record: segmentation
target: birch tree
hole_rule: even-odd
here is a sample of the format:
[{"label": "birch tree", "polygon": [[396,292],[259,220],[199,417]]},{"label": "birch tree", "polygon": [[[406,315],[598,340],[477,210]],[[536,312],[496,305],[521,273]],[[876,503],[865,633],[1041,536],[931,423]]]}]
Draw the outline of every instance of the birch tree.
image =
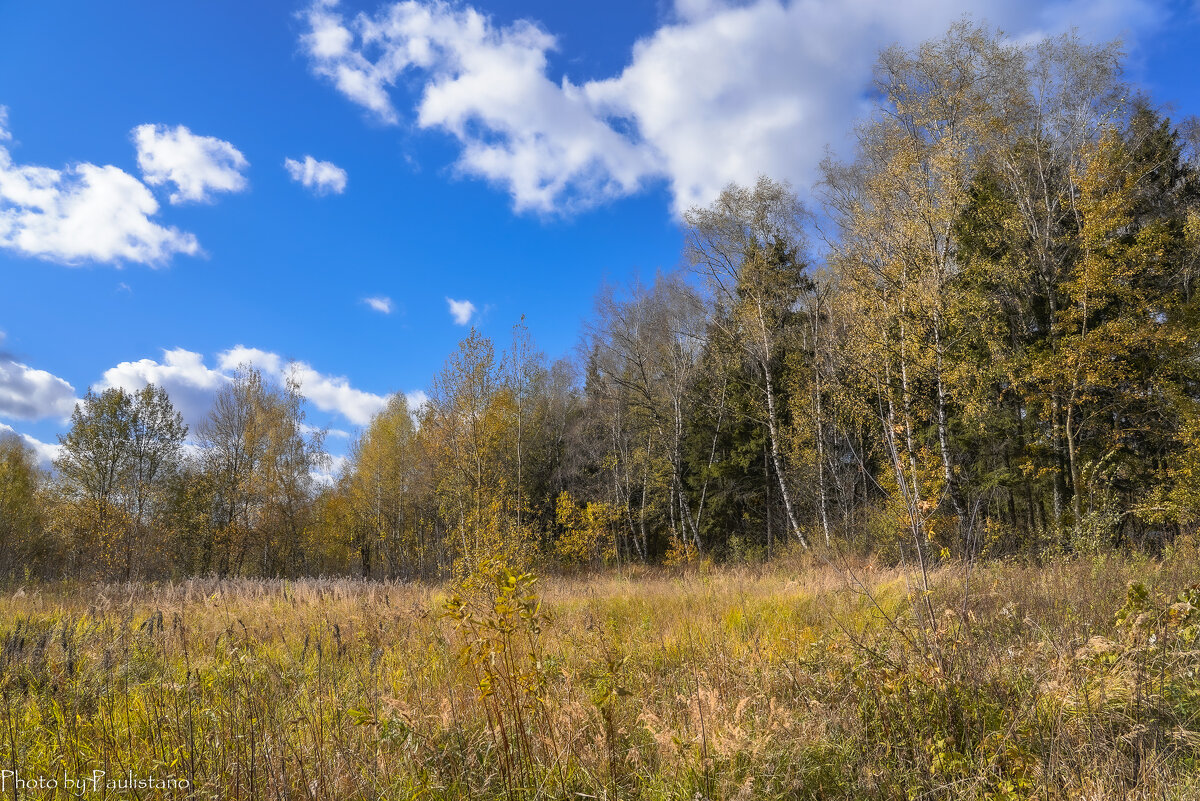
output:
[{"label": "birch tree", "polygon": [[805,273],[805,209],[788,186],[762,176],[752,188],[728,186],[709,208],[693,208],[685,214],[685,255],[693,271],[704,280],[714,311],[711,320],[742,352],[761,378],[770,456],[791,535],[806,548],[809,543],[800,526],[784,462],[782,440],[781,407],[778,390],[782,324],[810,283]]}]

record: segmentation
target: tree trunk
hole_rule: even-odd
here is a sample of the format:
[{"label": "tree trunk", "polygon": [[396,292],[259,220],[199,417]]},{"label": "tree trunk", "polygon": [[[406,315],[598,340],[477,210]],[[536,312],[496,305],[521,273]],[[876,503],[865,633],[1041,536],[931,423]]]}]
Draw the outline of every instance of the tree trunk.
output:
[{"label": "tree trunk", "polygon": [[760,366],[763,372],[768,412],[768,425],[772,460],[785,510],[791,531],[805,549],[810,545],[798,526],[789,491],[786,484],[778,443],[779,438],[774,390],[770,367],[770,342],[767,330],[765,315],[760,302],[758,306],[758,320],[763,350],[760,357]]},{"label": "tree trunk", "polygon": [[958,522],[960,538],[966,550],[970,535],[969,525],[965,518],[964,509],[953,472],[952,463],[948,440],[948,429],[945,392],[943,378],[943,351],[939,320],[934,320],[934,327],[937,406],[936,410],[939,446],[944,478],[948,495]]}]

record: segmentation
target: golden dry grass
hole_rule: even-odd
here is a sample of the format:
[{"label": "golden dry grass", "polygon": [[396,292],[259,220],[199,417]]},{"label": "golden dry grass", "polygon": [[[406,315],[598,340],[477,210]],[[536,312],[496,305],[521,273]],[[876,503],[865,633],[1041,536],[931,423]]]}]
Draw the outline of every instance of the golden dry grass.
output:
[{"label": "golden dry grass", "polygon": [[[765,567],[633,572],[511,581],[447,614],[450,587],[334,581],[194,580],[170,585],[30,586],[0,595],[0,770],[8,770],[5,797],[57,797],[47,788],[13,794],[14,778],[59,780],[84,776],[173,778],[189,787],[110,792],[111,797],[290,799],[401,798],[1190,798],[1200,793],[1195,761],[1200,743],[1200,673],[1193,620],[1178,596],[1200,578],[1196,549],[1186,545],[1160,561],[1111,556],[1027,565],[943,566],[932,575],[936,626],[912,618],[913,580],[903,569],[796,558]],[[1145,585],[1145,599],[1131,602],[1130,581]]]}]

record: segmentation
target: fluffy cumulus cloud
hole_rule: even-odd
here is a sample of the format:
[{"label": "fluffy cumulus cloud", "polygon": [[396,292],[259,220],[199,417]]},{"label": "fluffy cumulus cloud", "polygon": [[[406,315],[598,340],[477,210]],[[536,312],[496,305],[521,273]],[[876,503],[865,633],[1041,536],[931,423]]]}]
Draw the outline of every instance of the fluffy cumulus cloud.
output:
[{"label": "fluffy cumulus cloud", "polygon": [[333,439],[349,440],[352,436],[350,432],[343,429],[331,428],[324,428],[324,429],[306,424],[301,424],[300,429],[302,433],[309,436],[322,433],[328,438]]},{"label": "fluffy cumulus cloud", "polygon": [[67,381],[43,370],[35,369],[19,362],[0,352],[0,417],[30,421],[51,418],[61,420],[69,418],[76,402],[75,390]]},{"label": "fluffy cumulus cloud", "polygon": [[321,411],[337,414],[354,425],[364,425],[386,405],[386,397],[354,388],[346,377],[323,374],[305,362],[286,359],[275,353],[239,345],[217,355],[214,366],[207,365],[202,354],[182,349],[166,350],[161,360],[147,359],[121,363],[105,372],[99,388],[117,386],[133,392],[150,382],[163,386],[190,426],[195,427],[206,418],[216,393],[233,379],[238,368],[244,365],[261,370],[267,377],[280,381],[290,377],[298,382],[301,394]]},{"label": "fluffy cumulus cloud", "polygon": [[[273,352],[239,345],[217,354],[210,367],[202,354],[180,348],[163,351],[161,358],[122,362],[104,372],[94,389],[98,392],[117,387],[133,393],[150,383],[163,387],[193,433],[208,415],[218,391],[233,382],[239,368],[246,366],[258,369],[269,379],[280,382],[290,378],[298,383],[300,393],[320,411],[335,415],[355,426],[364,426],[387,405],[387,397],[354,388],[346,377],[323,374],[305,362],[287,359]],[[23,365],[0,352],[0,418],[30,421],[52,418],[65,423],[78,401],[70,384],[52,374]],[[58,454],[59,445],[44,443],[0,421],[0,432],[16,432],[35,453],[46,468]],[[414,416],[429,399],[423,390],[415,390],[404,394]],[[353,434],[342,428],[327,426],[323,429],[328,440],[348,441]],[[334,455],[332,469],[319,471],[325,480],[338,472],[341,457]],[[313,434],[319,429],[305,425],[305,433]],[[193,440],[188,448],[198,447]]]},{"label": "fluffy cumulus cloud", "polygon": [[346,469],[350,462],[349,458],[344,456],[326,454],[322,464],[317,469],[310,471],[311,478],[318,484],[324,486],[331,486],[335,484],[338,478]]},{"label": "fluffy cumulus cloud", "polygon": [[[232,381],[239,367],[248,366],[259,370],[267,377],[281,382],[289,378],[297,381],[301,394],[319,410],[339,416],[353,425],[365,425],[387,404],[387,397],[354,388],[346,377],[323,374],[306,362],[288,359],[269,351],[239,345],[218,354],[212,367],[207,364],[202,354],[183,349],[165,350],[161,360],[145,359],[121,363],[105,372],[99,388],[120,387],[132,392],[150,383],[164,387],[188,424],[193,428],[206,418],[216,393]],[[426,394],[419,390],[407,395],[411,409],[424,402]],[[341,437],[347,432],[331,428],[330,436]]]},{"label": "fluffy cumulus cloud", "polygon": [[117,387],[133,392],[151,383],[163,387],[192,430],[206,418],[216,393],[232,379],[224,372],[207,366],[201,354],[179,348],[164,351],[161,360],[145,358],[137,361],[122,362],[104,372],[98,390]]},{"label": "fluffy cumulus cloud", "polygon": [[383,296],[364,297],[363,302],[372,309],[383,314],[391,314],[394,309],[393,301],[389,297]]},{"label": "fluffy cumulus cloud", "polygon": [[411,392],[405,393],[406,401],[410,412],[414,414],[427,404],[429,400],[427,393],[422,390],[416,390]]},{"label": "fluffy cumulus cloud", "polygon": [[132,135],[137,151],[137,160],[146,182],[154,186],[172,183],[175,187],[169,198],[171,203],[196,202],[209,202],[215,192],[241,192],[248,185],[243,172],[249,165],[242,153],[229,142],[213,137],[193,134],[187,127],[180,125],[173,128],[163,125],[144,124],[135,128]]},{"label": "fluffy cumulus cloud", "polygon": [[548,211],[563,203],[631,193],[654,168],[651,153],[610,126],[585,90],[567,80],[557,83],[547,76],[547,54],[555,45],[555,37],[526,20],[501,28],[472,8],[458,9],[439,3],[402,2],[384,7],[377,15],[346,20],[332,3],[319,3],[308,12],[309,29],[303,40],[316,72],[333,82],[342,93],[389,123],[399,119],[389,92],[406,70],[423,74],[427,80],[416,114],[419,126],[444,130],[463,143],[459,169],[509,188],[517,208]]},{"label": "fluffy cumulus cloud", "polygon": [[[627,66],[617,75],[577,83],[549,75],[547,54],[558,46],[554,36],[529,20],[503,25],[474,10],[431,0],[406,0],[385,5],[374,14],[344,15],[334,0],[320,0],[306,12],[308,28],[302,41],[316,73],[385,123],[399,123],[396,86],[417,80],[416,125],[447,132],[462,144],[458,168],[505,187],[518,210],[561,211],[632,193],[650,181],[666,180],[672,190],[676,212],[711,201],[727,182],[747,183],[763,173],[808,187],[827,146],[838,146],[862,111],[878,50],[894,43],[911,45],[940,34],[963,13],[958,0],[924,0],[910,4],[865,0],[677,0],[669,22],[633,45]],[[1085,38],[1101,40],[1123,35],[1129,41],[1163,24],[1168,14],[1165,1],[983,0],[971,6],[974,16],[1027,41],[1076,27]]]},{"label": "fluffy cumulus cloud", "polygon": [[457,300],[447,297],[446,299],[449,311],[456,325],[464,326],[469,324],[476,310],[475,304],[468,300]]},{"label": "fluffy cumulus cloud", "polygon": [[325,375],[316,370],[306,362],[283,359],[277,354],[243,346],[238,346],[219,355],[219,366],[229,373],[244,364],[251,365],[280,380],[290,377],[298,382],[301,393],[320,410],[338,414],[353,424],[366,425],[386,404],[388,398],[352,387],[346,377]]},{"label": "fluffy cumulus cloud", "polygon": [[14,434],[20,437],[24,444],[33,451],[42,469],[49,469],[54,459],[58,457],[61,449],[60,445],[43,442],[27,434],[18,432],[8,424],[0,423],[0,434]]},{"label": "fluffy cumulus cloud", "polygon": [[285,159],[284,166],[292,179],[298,182],[318,196],[344,193],[347,183],[347,172],[331,162],[316,160],[312,155],[306,155],[302,161],[290,158]]},{"label": "fluffy cumulus cloud", "polygon": [[[79,163],[60,169],[16,163],[7,147],[0,145],[0,247],[24,255],[67,264],[89,261],[110,263],[133,262],[155,265],[164,263],[176,254],[198,254],[200,246],[193,235],[152,221],[160,206],[147,185],[115,166]],[[0,143],[11,139],[6,123],[7,113],[0,113]]]}]

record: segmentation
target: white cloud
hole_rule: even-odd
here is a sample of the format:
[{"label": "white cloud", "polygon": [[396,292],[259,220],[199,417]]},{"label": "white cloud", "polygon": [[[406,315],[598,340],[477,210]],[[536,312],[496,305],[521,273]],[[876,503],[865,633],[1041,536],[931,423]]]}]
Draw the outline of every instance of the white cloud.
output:
[{"label": "white cloud", "polygon": [[[114,166],[77,163],[60,170],[39,166],[15,164],[7,147],[0,146],[0,248],[14,250],[20,254],[68,264],[90,261],[116,263],[125,261],[159,265],[178,253],[193,255],[199,252],[199,245],[194,235],[157,224],[150,219],[160,208],[151,191],[138,179]],[[12,139],[6,128],[6,113],[0,116],[0,141]]]},{"label": "white cloud", "polygon": [[464,326],[469,323],[476,310],[475,304],[468,300],[455,300],[448,297],[446,299],[450,313],[457,325]]},{"label": "white cloud", "polygon": [[345,170],[328,161],[319,161],[307,154],[302,162],[291,158],[285,159],[284,166],[293,180],[298,182],[318,196],[329,194],[340,194],[344,192],[347,184],[347,174]]},{"label": "white cloud", "polygon": [[365,297],[362,301],[374,310],[384,314],[391,314],[394,308],[392,300],[385,296]]},{"label": "white cloud", "polygon": [[355,390],[348,380],[338,375],[325,375],[316,371],[304,362],[294,362],[289,367],[295,370],[295,377],[300,380],[300,390],[321,411],[335,411],[357,426],[365,426],[388,402],[388,398],[360,390]]},{"label": "white cloud", "polygon": [[145,358],[137,361],[123,362],[106,371],[98,387],[99,391],[116,386],[133,393],[150,383],[163,387],[192,430],[207,417],[216,393],[232,380],[229,374],[206,366],[202,355],[182,348],[164,350],[162,361]]},{"label": "white cloud", "polygon": [[238,345],[218,355],[218,363],[221,369],[231,373],[241,366],[246,365],[256,368],[272,376],[280,376],[284,374],[284,368],[285,360],[277,354],[259,349]]},{"label": "white cloud", "polygon": [[208,202],[213,192],[238,192],[246,188],[247,182],[243,172],[248,166],[247,158],[230,143],[214,137],[194,135],[187,127],[180,125],[172,129],[164,125],[143,124],[133,129],[133,137],[137,150],[138,163],[148,184],[158,186],[169,182],[177,187],[169,198],[172,205],[188,201]]},{"label": "white cloud", "polygon": [[[218,355],[218,364],[221,370],[230,375],[239,365],[248,364],[279,380],[291,377],[298,381],[301,393],[320,410],[337,414],[354,425],[367,425],[386,405],[388,397],[354,388],[346,377],[329,375],[319,372],[306,362],[285,359],[275,353],[239,345]],[[423,404],[428,398],[422,390],[406,394],[412,409],[414,403]]]},{"label": "white cloud", "polygon": [[342,429],[332,428],[321,428],[305,424],[300,424],[301,431],[306,435],[311,435],[323,432],[328,437],[339,439],[349,439],[351,436],[350,432]]},{"label": "white cloud", "polygon": [[562,202],[592,203],[597,198],[632,193],[653,169],[651,154],[615,130],[600,115],[585,91],[566,80],[558,84],[546,76],[547,52],[555,47],[555,38],[527,20],[499,29],[474,9],[456,10],[445,4],[404,2],[384,7],[377,16],[344,20],[330,4],[318,4],[307,13],[310,30],[302,39],[317,73],[331,80],[342,93],[390,124],[399,120],[387,90],[408,70],[425,72],[427,81],[418,110],[418,125],[448,131],[464,145],[458,168],[509,188],[517,208],[551,212]]},{"label": "white cloud", "polygon": [[248,364],[279,380],[291,377],[298,381],[301,393],[320,410],[338,414],[355,425],[366,425],[386,404],[387,397],[353,388],[346,377],[326,375],[316,370],[306,362],[285,360],[277,354],[243,346],[236,346],[218,356],[218,363],[223,370],[231,372],[241,364]]},{"label": "white cloud", "polygon": [[349,463],[349,459],[344,456],[325,454],[325,464],[318,469],[310,471],[310,476],[315,483],[324,486],[331,486],[335,484],[338,477]]},{"label": "white cloud", "polygon": [[7,432],[18,435],[30,449],[32,449],[42,469],[48,469],[52,467],[52,463],[59,455],[61,451],[61,445],[45,443],[27,434],[19,432],[4,423],[0,423],[0,432]]},{"label": "white cloud", "polygon": [[[392,93],[402,76],[420,80],[416,125],[446,131],[462,145],[458,168],[506,187],[517,210],[561,211],[636,192],[649,180],[666,180],[672,189],[676,213],[711,200],[727,182],[749,183],[763,173],[807,187],[827,146],[844,140],[862,110],[878,50],[896,42],[908,47],[942,32],[964,12],[959,0],[886,3],[879,0],[750,0],[676,0],[674,19],[634,45],[628,65],[619,75],[577,84],[548,76],[547,54],[558,44],[553,36],[527,20],[504,27],[469,7],[459,10],[445,3],[410,0],[385,5],[374,15],[342,16],[335,0],[321,0],[307,12],[308,32],[301,38],[315,72],[387,124],[400,121]],[[1086,39],[1103,40],[1124,34],[1127,42],[1162,25],[1168,14],[1164,0],[984,0],[971,6],[976,19],[999,26],[1021,40],[1077,28]]]},{"label": "white cloud", "polygon": [[354,101],[373,111],[387,122],[396,122],[396,114],[384,87],[393,81],[395,76],[388,77],[380,68],[370,62],[360,53],[352,49],[355,37],[344,27],[341,15],[330,10],[335,3],[317,0],[305,15],[311,29],[301,39],[313,60],[315,71],[333,81],[338,90]]},{"label": "white cloud", "polygon": [[409,411],[414,414],[428,403],[429,399],[428,394],[422,390],[415,390],[404,394]]},{"label": "white cloud", "polygon": [[386,397],[353,388],[346,377],[324,375],[303,362],[292,362],[288,366],[300,383],[301,392],[320,410],[339,414],[353,424],[364,425],[386,405]]},{"label": "white cloud", "polygon": [[[269,378],[282,381],[290,376],[298,381],[301,394],[319,410],[336,414],[355,425],[365,425],[386,405],[387,397],[354,388],[346,377],[322,374],[306,362],[286,359],[269,351],[239,345],[216,355],[214,367],[208,367],[202,354],[182,349],[165,350],[161,361],[149,359],[121,363],[105,372],[99,389],[117,386],[132,392],[150,383],[163,386],[189,425],[193,428],[206,418],[217,391],[230,382],[239,366],[248,365],[260,370]],[[339,436],[341,431],[333,428],[330,435]]]},{"label": "white cloud", "polygon": [[76,402],[75,390],[67,381],[43,370],[34,369],[0,353],[0,417],[30,421],[48,418],[64,420],[70,417]]}]

